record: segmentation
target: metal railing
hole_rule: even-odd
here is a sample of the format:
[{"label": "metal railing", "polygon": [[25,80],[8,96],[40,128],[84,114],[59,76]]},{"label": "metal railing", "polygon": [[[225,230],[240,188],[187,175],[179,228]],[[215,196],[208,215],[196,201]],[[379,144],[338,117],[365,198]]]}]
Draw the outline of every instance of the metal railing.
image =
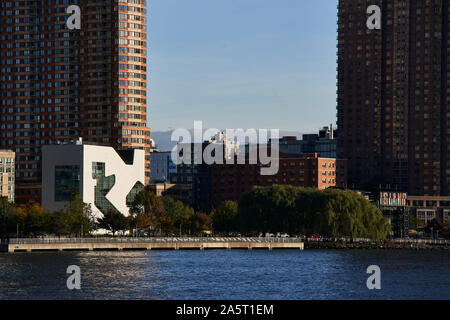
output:
[{"label": "metal railing", "polygon": [[444,245],[448,246],[450,245],[450,241],[449,240],[433,239],[393,239],[392,242],[396,243],[417,244],[423,244],[440,245]]},{"label": "metal railing", "polygon": [[389,242],[399,244],[420,244],[427,245],[425,244],[435,245],[450,246],[450,240],[436,239],[422,239],[400,238],[390,239],[381,241],[377,241],[372,239],[366,238],[354,238],[354,239],[342,237],[343,238],[325,238],[319,237],[321,238],[308,238],[308,241],[312,242],[316,241],[317,242],[325,242],[348,243],[371,244],[381,243],[385,243]]},{"label": "metal railing", "polygon": [[262,238],[240,237],[206,237],[202,238],[194,237],[159,237],[145,238],[141,237],[135,238],[128,238],[28,238],[10,239],[9,244],[67,244],[98,243],[225,243],[232,242],[261,243],[295,243],[304,242],[299,238]]},{"label": "metal railing", "polygon": [[[139,237],[135,238],[129,237],[118,237],[114,238],[28,238],[10,239],[8,244],[65,244],[96,243],[218,243],[235,242],[258,243],[297,243],[305,241],[301,238],[251,237]],[[389,242],[399,244],[414,244],[450,246],[450,240],[432,239],[391,239],[383,241],[376,241],[372,239],[364,238],[308,238],[308,241],[313,242],[357,243],[364,244],[370,244],[385,243]]]}]

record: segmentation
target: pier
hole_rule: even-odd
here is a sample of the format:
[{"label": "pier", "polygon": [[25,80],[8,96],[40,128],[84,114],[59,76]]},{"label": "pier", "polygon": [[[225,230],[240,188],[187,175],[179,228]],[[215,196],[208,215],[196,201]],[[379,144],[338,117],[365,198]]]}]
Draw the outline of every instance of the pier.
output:
[{"label": "pier", "polygon": [[301,239],[293,238],[249,238],[245,237],[221,238],[214,237],[206,238],[180,237],[164,238],[64,238],[40,239],[10,239],[8,246],[8,252],[12,253],[17,252],[34,252],[57,251],[113,251],[136,250],[222,250],[243,249],[247,250],[260,249],[268,250],[285,249],[304,250],[304,244]]}]

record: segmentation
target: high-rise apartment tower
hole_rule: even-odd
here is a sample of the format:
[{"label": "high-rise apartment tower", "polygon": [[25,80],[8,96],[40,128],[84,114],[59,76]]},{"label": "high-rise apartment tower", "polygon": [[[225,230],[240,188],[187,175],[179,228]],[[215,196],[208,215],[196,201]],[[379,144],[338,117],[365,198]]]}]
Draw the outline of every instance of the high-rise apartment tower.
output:
[{"label": "high-rise apartment tower", "polygon": [[[85,143],[109,146],[119,149],[144,149],[146,153],[146,176],[148,182],[150,173],[149,158],[150,131],[147,125],[147,98],[146,94],[147,48],[146,0],[0,0],[0,149],[13,149],[16,153],[16,202],[23,203],[41,200],[41,145],[68,143],[82,138]],[[71,16],[76,18],[77,8],[73,6],[79,7],[80,28],[74,27],[72,21],[66,22]]]},{"label": "high-rise apartment tower", "polygon": [[[413,195],[449,195],[450,169],[449,145],[450,131],[449,51],[450,37],[448,24],[449,12],[449,0],[340,0],[338,7],[338,100],[337,108],[338,126],[338,157],[348,159],[348,182],[350,187],[369,189],[384,188],[406,191]],[[367,26],[367,21],[376,11],[366,12],[371,5],[376,5],[380,10],[381,27],[372,29]]]}]

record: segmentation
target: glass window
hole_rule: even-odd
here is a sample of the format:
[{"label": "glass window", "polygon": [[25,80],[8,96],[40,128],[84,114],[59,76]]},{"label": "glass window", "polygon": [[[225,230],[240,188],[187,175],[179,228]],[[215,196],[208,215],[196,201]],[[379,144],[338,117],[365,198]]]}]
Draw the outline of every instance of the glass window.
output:
[{"label": "glass window", "polygon": [[69,201],[75,194],[80,192],[80,168],[77,164],[73,166],[55,166],[55,201],[58,202],[65,201]]}]

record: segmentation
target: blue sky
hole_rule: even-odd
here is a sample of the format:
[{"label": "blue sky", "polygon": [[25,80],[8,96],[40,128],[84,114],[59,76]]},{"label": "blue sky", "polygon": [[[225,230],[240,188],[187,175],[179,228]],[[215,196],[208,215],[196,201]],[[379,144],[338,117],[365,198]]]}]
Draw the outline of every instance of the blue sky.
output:
[{"label": "blue sky", "polygon": [[222,129],[231,128],[274,128],[304,132],[314,132],[322,126],[335,122],[336,106],[336,60],[337,0],[148,0],[149,30],[149,125],[153,131],[164,131],[176,128],[192,128],[194,120],[202,120],[205,127]]}]

